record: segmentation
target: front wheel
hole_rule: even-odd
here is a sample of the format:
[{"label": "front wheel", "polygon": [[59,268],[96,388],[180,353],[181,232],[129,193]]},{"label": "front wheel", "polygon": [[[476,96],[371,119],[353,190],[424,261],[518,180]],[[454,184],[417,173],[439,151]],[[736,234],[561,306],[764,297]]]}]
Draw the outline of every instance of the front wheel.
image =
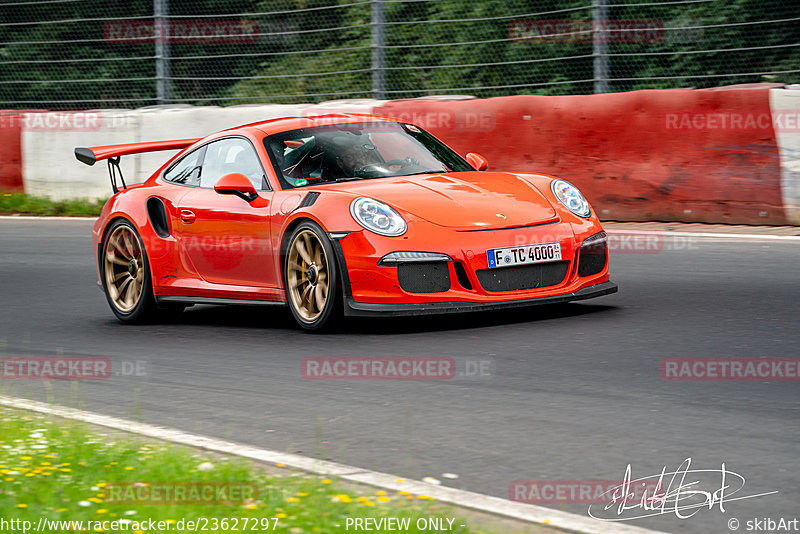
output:
[{"label": "front wheel", "polygon": [[293,317],[299,326],[308,331],[320,331],[328,329],[336,323],[341,315],[341,295],[337,265],[332,246],[325,232],[316,223],[304,222],[295,229],[291,236],[285,257],[284,272],[284,285],[287,301]]}]

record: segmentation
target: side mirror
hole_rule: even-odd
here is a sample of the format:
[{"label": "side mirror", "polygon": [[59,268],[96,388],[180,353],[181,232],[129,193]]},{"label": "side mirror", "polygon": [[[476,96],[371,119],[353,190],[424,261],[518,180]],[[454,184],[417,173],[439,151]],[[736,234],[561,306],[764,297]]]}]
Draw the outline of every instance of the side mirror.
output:
[{"label": "side mirror", "polygon": [[476,153],[469,153],[465,156],[467,161],[476,171],[484,171],[488,169],[488,160],[482,156]]},{"label": "side mirror", "polygon": [[214,186],[214,190],[219,194],[232,194],[238,196],[247,202],[251,202],[257,198],[257,194],[255,189],[250,181],[245,175],[238,173],[230,173],[219,179]]}]

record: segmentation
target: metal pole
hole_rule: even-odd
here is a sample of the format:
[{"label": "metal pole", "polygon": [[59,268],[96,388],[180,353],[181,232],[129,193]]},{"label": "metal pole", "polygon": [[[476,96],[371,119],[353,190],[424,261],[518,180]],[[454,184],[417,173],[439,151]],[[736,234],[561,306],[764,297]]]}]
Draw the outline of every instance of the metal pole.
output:
[{"label": "metal pole", "polygon": [[608,25],[608,15],[607,0],[593,0],[593,47],[594,91],[595,94],[605,93],[609,92],[609,68],[608,45],[609,35],[605,30]]},{"label": "metal pole", "polygon": [[153,0],[154,18],[155,50],[156,66],[156,80],[157,100],[159,104],[166,104],[171,100],[169,83],[171,75],[170,70],[169,29],[169,23],[166,17],[168,14],[168,0]]},{"label": "metal pole", "polygon": [[372,46],[372,95],[374,99],[384,99],[386,87],[385,72],[385,17],[383,0],[372,0],[371,4]]}]

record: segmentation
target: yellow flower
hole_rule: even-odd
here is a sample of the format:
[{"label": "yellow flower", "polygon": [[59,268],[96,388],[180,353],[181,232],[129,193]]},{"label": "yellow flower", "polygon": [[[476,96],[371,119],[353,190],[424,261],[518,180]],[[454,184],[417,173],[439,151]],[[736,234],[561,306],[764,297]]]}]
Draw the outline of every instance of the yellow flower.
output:
[{"label": "yellow flower", "polygon": [[134,467],[130,466],[126,466],[124,469],[128,471],[130,471],[134,470]]},{"label": "yellow flower", "polygon": [[400,483],[404,482],[404,479],[402,478],[397,478],[395,479],[394,480],[394,481]]},{"label": "yellow flower", "polygon": [[58,513],[62,513],[68,511],[68,509],[66,508],[60,508],[55,511]]},{"label": "yellow flower", "polygon": [[307,492],[301,492],[297,494],[301,497],[306,497],[310,494]]},{"label": "yellow flower", "polygon": [[398,493],[401,495],[410,495],[410,493],[406,491],[399,491]]},{"label": "yellow flower", "polygon": [[251,504],[246,507],[249,510],[254,510],[258,508],[258,505],[254,504]]},{"label": "yellow flower", "polygon": [[331,484],[331,480],[327,479],[324,479],[320,481],[322,482],[320,483],[325,484]]},{"label": "yellow flower", "polygon": [[33,457],[31,456],[21,456],[20,459],[25,461],[29,461],[33,459]]},{"label": "yellow flower", "polygon": [[[41,462],[40,465],[45,466],[49,466],[52,464],[49,462]],[[4,467],[5,466],[0,466],[0,467]]]},{"label": "yellow flower", "polygon": [[433,500],[435,499],[431,497],[426,495],[419,495],[418,494],[417,499],[424,500]]},{"label": "yellow flower", "polygon": [[346,494],[338,494],[340,495],[336,495],[336,497],[339,501],[344,503],[348,503],[352,502],[352,500],[350,496]]},{"label": "yellow flower", "polygon": [[274,517],[278,519],[282,519],[287,517],[287,514],[281,512],[274,515]]},{"label": "yellow flower", "polygon": [[11,482],[14,481],[14,478],[10,477],[7,477],[3,479],[7,482]]},{"label": "yellow flower", "polygon": [[369,498],[367,497],[362,497],[364,496],[356,498],[357,502],[365,502],[369,501]]},{"label": "yellow flower", "polygon": [[377,497],[377,500],[381,502],[389,502],[391,499],[388,497],[384,496],[381,496]]},{"label": "yellow flower", "polygon": [[278,463],[274,465],[276,465],[276,467],[285,467],[285,464],[279,463]]},{"label": "yellow flower", "polygon": [[101,515],[106,513],[109,511],[106,509],[99,509],[95,512],[98,514],[102,514]]},{"label": "yellow flower", "polygon": [[96,486],[103,488],[104,487],[107,485],[105,482],[99,482],[101,483],[97,483]]},{"label": "yellow flower", "polygon": [[371,501],[368,501],[363,503],[366,506],[375,506],[375,503]]},{"label": "yellow flower", "polygon": [[376,492],[376,495],[381,496],[386,495],[386,492],[382,490]]},{"label": "yellow flower", "polygon": [[110,462],[109,465],[118,465],[118,462]]},{"label": "yellow flower", "polygon": [[299,501],[300,500],[296,497],[290,497],[285,499],[285,502],[290,503],[298,503]]},{"label": "yellow flower", "polygon": [[59,470],[59,471],[64,472],[71,472],[71,469],[69,468],[62,468],[60,469]]},{"label": "yellow flower", "polygon": [[86,499],[90,502],[92,502],[98,504],[103,502],[102,500],[95,497],[94,497]]},{"label": "yellow flower", "polygon": [[17,505],[17,508],[27,508],[28,506],[27,504],[21,503]]}]

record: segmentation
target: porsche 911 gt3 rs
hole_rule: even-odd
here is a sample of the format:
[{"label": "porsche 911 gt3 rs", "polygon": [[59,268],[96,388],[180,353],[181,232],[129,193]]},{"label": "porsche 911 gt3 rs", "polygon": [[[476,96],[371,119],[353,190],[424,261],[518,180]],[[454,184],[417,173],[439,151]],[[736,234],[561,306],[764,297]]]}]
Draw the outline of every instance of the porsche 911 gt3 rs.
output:
[{"label": "porsche 911 gt3 rs", "polygon": [[[89,165],[107,159],[114,193],[92,229],[100,285],[115,316],[123,322],[139,321],[197,303],[286,305],[301,328],[316,331],[330,326],[339,316],[412,315],[481,310],[578,300],[614,293],[618,287],[609,280],[607,236],[588,202],[576,187],[564,180],[537,173],[489,172],[487,160],[474,152],[463,157],[419,127],[400,120],[367,115],[339,114],[267,120],[215,133],[204,138],[139,143],[74,149],[77,159]],[[121,155],[176,149],[181,150],[142,184],[126,184],[118,166]]]}]

